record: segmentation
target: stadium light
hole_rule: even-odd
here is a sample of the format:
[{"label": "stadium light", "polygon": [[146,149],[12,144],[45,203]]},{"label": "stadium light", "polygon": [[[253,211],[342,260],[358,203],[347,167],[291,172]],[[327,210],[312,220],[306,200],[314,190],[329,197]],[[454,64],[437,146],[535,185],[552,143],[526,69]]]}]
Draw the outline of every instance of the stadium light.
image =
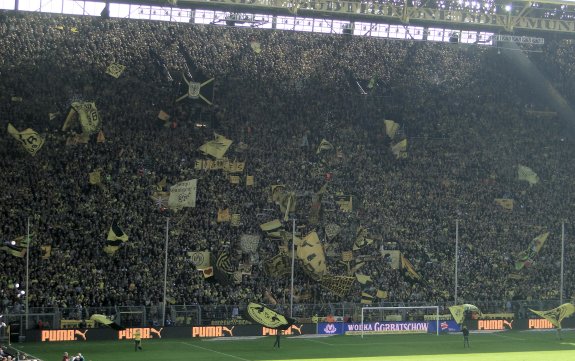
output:
[{"label": "stadium light", "polygon": [[507,4],[506,6],[505,4],[505,11],[509,12],[513,9],[512,8],[511,4]]}]

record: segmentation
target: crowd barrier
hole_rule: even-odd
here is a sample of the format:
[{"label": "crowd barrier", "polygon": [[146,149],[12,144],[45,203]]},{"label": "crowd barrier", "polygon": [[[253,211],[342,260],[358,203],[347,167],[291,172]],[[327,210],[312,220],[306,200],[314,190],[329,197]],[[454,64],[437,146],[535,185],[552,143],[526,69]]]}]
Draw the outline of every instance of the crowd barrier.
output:
[{"label": "crowd barrier", "polygon": [[[26,341],[33,342],[48,342],[79,341],[77,342],[112,340],[132,340],[136,330],[140,330],[142,339],[208,338],[219,337],[252,336],[275,336],[278,331],[258,325],[252,324],[250,325],[222,325],[179,327],[156,327],[130,328],[119,331],[108,328],[100,328],[41,330],[30,330],[26,332]],[[362,326],[364,334],[421,333],[436,333],[438,325],[440,332],[460,332],[460,327],[454,320],[439,320],[441,321],[371,322],[362,324],[357,322],[348,323],[340,322],[321,322],[317,324],[309,323],[292,325],[288,330],[284,331],[285,336],[295,336],[309,334],[347,335],[357,335],[362,333]],[[517,319],[502,318],[498,319],[466,320],[465,324],[470,330],[487,331],[550,329],[555,328],[550,322],[544,319]],[[561,323],[564,328],[575,328],[575,318],[568,318]]]}]

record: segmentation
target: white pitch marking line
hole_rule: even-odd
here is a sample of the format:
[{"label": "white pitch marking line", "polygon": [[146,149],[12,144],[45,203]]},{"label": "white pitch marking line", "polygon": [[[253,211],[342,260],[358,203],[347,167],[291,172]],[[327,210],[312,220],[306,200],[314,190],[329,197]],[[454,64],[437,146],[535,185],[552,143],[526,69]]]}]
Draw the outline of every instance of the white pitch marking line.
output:
[{"label": "white pitch marking line", "polygon": [[10,345],[10,347],[19,352],[27,355],[39,360],[43,360],[42,359],[31,354],[27,352],[17,348]]},{"label": "white pitch marking line", "polygon": [[498,333],[494,333],[494,335],[502,337],[511,339],[516,340],[523,341],[527,341],[527,339],[514,337],[500,334]]},{"label": "white pitch marking line", "polygon": [[181,342],[181,343],[186,345],[204,350],[209,351],[226,356],[241,360],[246,361],[252,361],[238,356],[236,356],[218,351],[210,349],[184,342]]},{"label": "white pitch marking line", "polygon": [[307,338],[303,338],[301,339],[307,341],[321,344],[330,346],[334,346],[334,344],[329,343],[320,341],[313,339]]}]

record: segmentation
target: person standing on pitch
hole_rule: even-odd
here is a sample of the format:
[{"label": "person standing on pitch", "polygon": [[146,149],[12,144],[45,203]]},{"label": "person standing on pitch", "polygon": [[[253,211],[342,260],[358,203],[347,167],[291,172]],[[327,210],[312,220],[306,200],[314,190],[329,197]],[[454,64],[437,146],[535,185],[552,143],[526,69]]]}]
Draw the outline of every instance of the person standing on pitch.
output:
[{"label": "person standing on pitch", "polygon": [[141,341],[141,334],[140,329],[137,329],[134,334],[135,348],[136,353],[138,349],[141,350],[142,350]]},{"label": "person standing on pitch", "polygon": [[466,326],[463,326],[462,331],[464,339],[464,348],[468,347],[469,348],[470,348],[469,341],[469,331]]},{"label": "person standing on pitch", "polygon": [[273,346],[275,348],[277,344],[277,347],[279,350],[280,346],[280,342],[282,330],[277,329],[276,337],[275,342]]}]

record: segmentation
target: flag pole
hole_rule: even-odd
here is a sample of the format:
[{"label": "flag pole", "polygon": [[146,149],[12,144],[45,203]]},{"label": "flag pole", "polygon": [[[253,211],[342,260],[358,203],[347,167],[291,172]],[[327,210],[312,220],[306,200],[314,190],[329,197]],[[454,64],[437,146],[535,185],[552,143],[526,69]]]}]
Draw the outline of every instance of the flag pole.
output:
[{"label": "flag pole", "polygon": [[26,330],[30,329],[29,328],[29,262],[30,244],[31,240],[30,239],[30,220],[28,215],[27,222],[27,238],[26,261],[26,276],[25,299],[25,320]]},{"label": "flag pole", "polygon": [[162,307],[162,318],[161,325],[165,327],[166,300],[167,278],[168,253],[168,249],[169,227],[169,216],[166,220],[165,243],[165,253],[164,276],[163,298]]},{"label": "flag pole", "polygon": [[562,222],[562,231],[561,252],[561,264],[560,285],[560,305],[564,304],[563,303],[564,282],[564,249],[565,243],[564,245],[565,239],[565,224],[566,223]]},{"label": "flag pole", "polygon": [[294,277],[295,255],[295,218],[293,218],[292,221],[292,245],[291,252],[292,250],[291,274],[291,278],[290,297],[290,317],[293,317],[293,304],[294,282]]},{"label": "flag pole", "polygon": [[457,218],[456,220],[456,233],[455,254],[455,281],[454,279],[455,285],[454,300],[454,304],[457,304],[458,298],[458,257],[459,251],[458,253],[459,247],[459,223]]}]

